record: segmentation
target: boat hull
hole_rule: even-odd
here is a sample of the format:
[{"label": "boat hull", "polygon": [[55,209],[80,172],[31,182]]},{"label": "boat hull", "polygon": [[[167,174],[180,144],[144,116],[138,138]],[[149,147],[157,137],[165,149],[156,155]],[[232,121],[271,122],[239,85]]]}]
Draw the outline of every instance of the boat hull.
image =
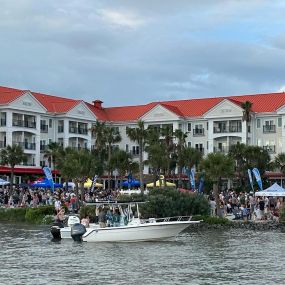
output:
[{"label": "boat hull", "polygon": [[89,228],[82,238],[84,242],[135,242],[142,241],[163,240],[167,240],[175,237],[182,231],[190,225],[190,224],[199,223],[199,221],[179,221],[175,222],[150,223],[132,226],[119,227],[103,228],[91,229]]}]

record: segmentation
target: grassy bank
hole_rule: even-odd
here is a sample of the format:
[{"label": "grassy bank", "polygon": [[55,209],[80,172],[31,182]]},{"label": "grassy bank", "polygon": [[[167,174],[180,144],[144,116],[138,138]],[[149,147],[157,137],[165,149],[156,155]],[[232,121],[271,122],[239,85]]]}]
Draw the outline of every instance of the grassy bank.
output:
[{"label": "grassy bank", "polygon": [[1,208],[0,211],[0,222],[24,222],[34,224],[50,224],[52,221],[52,217],[54,213],[54,206],[40,206],[42,207],[34,208]]}]

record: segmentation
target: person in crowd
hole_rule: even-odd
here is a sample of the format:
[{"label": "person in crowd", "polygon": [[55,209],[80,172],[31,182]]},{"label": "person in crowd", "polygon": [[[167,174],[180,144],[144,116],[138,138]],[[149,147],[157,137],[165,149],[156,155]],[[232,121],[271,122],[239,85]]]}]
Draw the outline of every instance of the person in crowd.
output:
[{"label": "person in crowd", "polygon": [[105,228],[106,226],[106,213],[104,208],[101,208],[99,213],[98,218],[100,228]]},{"label": "person in crowd", "polygon": [[86,228],[89,227],[90,221],[89,215],[86,215],[86,217],[81,219],[81,224],[83,224]]},{"label": "person in crowd", "polygon": [[262,196],[259,202],[260,219],[263,220],[264,220],[265,203],[264,198],[263,200]]}]

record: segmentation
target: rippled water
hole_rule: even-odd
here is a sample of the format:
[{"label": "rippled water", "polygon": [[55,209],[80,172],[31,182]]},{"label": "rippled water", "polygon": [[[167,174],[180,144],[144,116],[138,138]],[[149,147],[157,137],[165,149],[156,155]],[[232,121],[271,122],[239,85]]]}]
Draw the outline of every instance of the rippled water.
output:
[{"label": "rippled water", "polygon": [[285,234],[277,232],[258,232],[246,230],[204,230],[184,233],[178,237],[177,241],[167,242],[117,243],[84,243],[80,244],[66,240],[59,242],[52,242],[48,227],[29,227],[21,225],[12,225],[0,224],[0,284],[7,284],[285,284]]}]

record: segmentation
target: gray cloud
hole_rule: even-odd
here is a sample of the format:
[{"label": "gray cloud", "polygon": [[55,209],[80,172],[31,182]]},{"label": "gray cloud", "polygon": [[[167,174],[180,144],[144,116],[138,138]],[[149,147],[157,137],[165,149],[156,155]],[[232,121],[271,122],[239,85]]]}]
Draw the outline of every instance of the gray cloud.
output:
[{"label": "gray cloud", "polygon": [[218,1],[171,0],[141,1],[124,0],[120,1],[65,0],[61,1],[51,0],[38,1],[32,0],[0,0],[0,51],[0,85],[22,88],[73,98],[82,98],[88,102],[98,97],[107,106],[147,103],[151,101],[206,97],[276,91],[284,87],[284,34],[282,28],[285,22],[282,12],[285,5],[284,1],[255,0],[249,1],[222,0]]}]

